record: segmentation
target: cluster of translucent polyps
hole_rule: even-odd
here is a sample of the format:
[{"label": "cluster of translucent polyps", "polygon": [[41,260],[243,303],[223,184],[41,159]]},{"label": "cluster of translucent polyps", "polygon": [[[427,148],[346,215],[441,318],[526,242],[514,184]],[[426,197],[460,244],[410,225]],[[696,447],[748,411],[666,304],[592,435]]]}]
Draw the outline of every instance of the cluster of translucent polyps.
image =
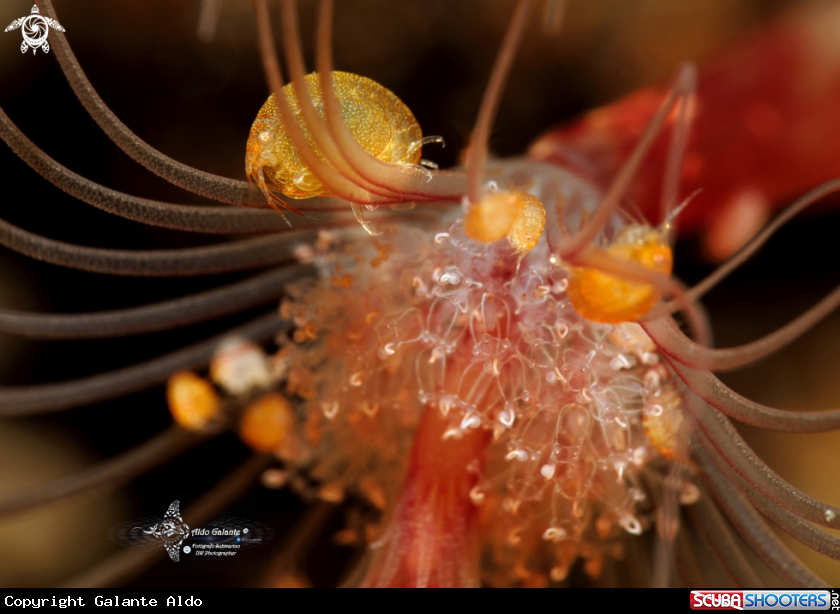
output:
[{"label": "cluster of translucent polyps", "polygon": [[511,570],[523,581],[563,580],[575,558],[583,556],[587,574],[598,576],[605,555],[619,555],[621,534],[640,534],[650,520],[641,510],[650,509],[648,480],[642,480],[652,457],[672,454],[679,418],[679,400],[652,344],[637,324],[606,325],[586,321],[574,311],[566,295],[567,273],[541,242],[522,262],[505,241],[485,246],[466,239],[459,219],[444,233],[398,227],[385,229],[382,235],[331,246],[321,254],[321,280],[295,285],[280,310],[296,327],[291,337],[283,339],[276,363],[285,376],[287,392],[302,399],[312,453],[310,475],[327,485],[329,495],[352,489],[383,509],[393,504],[399,493],[414,430],[423,411],[439,411],[449,423],[438,453],[474,428],[492,432],[484,458],[462,468],[479,476],[469,498],[484,511],[479,513],[488,583],[510,582]]}]

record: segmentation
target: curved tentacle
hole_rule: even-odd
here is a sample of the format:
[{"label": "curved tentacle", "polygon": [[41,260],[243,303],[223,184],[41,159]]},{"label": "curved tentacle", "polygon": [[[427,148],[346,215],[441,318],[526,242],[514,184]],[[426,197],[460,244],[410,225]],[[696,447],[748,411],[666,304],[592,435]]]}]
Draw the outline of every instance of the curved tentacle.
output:
[{"label": "curved tentacle", "polygon": [[683,382],[699,397],[725,414],[741,422],[770,430],[804,433],[823,432],[840,428],[840,409],[799,412],[777,409],[754,402],[734,392],[711,373],[684,366],[669,360],[671,366]]},{"label": "curved tentacle", "polygon": [[[560,239],[556,245],[550,244],[551,252],[577,265],[578,257],[592,242],[602,229],[618,205],[620,198],[626,191],[640,164],[669,114],[681,99],[691,95],[696,90],[696,68],[690,64],[681,66],[674,86],[656,114],[647,125],[633,152],[624,165],[600,203],[584,225],[574,234]],[[556,212],[547,211],[547,225],[554,226],[558,223]],[[548,239],[556,238],[560,234],[548,232]],[[547,203],[547,207],[553,207],[554,203]]]},{"label": "curved tentacle", "polygon": [[316,62],[324,105],[327,128],[331,134],[340,153],[356,173],[375,186],[401,194],[420,200],[459,201],[464,192],[465,184],[465,174],[458,171],[435,171],[430,180],[427,174],[409,166],[398,166],[381,161],[366,152],[352,136],[343,119],[332,81],[326,77],[333,72],[332,51],[332,25],[333,2],[326,1],[321,3],[318,26]]},{"label": "curved tentacle", "polygon": [[696,551],[690,540],[690,537],[684,530],[677,533],[675,540],[675,553],[674,560],[677,579],[682,588],[707,587],[709,584],[703,572],[703,568],[697,558]]},{"label": "curved tentacle", "polygon": [[32,143],[11,121],[6,113],[0,108],[0,137],[22,160],[43,177],[65,192],[78,199],[104,211],[146,224],[194,232],[225,233],[252,233],[271,232],[289,229],[283,220],[270,211],[237,207],[217,207],[178,205],[132,196],[101,186],[71,171],[54,160]]},{"label": "curved tentacle", "polygon": [[782,479],[753,452],[724,415],[714,410],[704,402],[689,396],[686,403],[687,410],[700,430],[714,447],[718,454],[745,480],[770,500],[802,519],[830,528],[840,528],[840,509],[808,496]]},{"label": "curved tentacle", "polygon": [[313,271],[309,266],[293,265],[258,275],[250,279],[207,291],[139,307],[91,313],[71,314],[35,314],[0,308],[0,332],[25,337],[41,339],[82,339],[109,338],[167,330],[196,323],[257,306],[282,295],[286,283],[299,279]]},{"label": "curved tentacle", "polygon": [[270,17],[266,0],[253,0],[256,16],[259,46],[266,77],[273,95],[276,108],[282,118],[284,127],[306,167],[319,178],[332,194],[357,204],[389,204],[402,201],[398,199],[390,199],[373,194],[349,180],[319,157],[306,138],[291,109],[283,90],[284,84],[271,30]]},{"label": "curved tentacle", "polygon": [[477,203],[481,198],[481,180],[486,160],[490,131],[514,57],[525,28],[532,4],[531,0],[519,0],[502,44],[496,58],[488,84],[485,90],[473,131],[466,163],[467,169],[467,195],[470,203]]},{"label": "curved tentacle", "polygon": [[177,426],[173,426],[139,445],[115,457],[101,462],[78,473],[21,491],[0,496],[0,518],[9,517],[84,493],[92,491],[107,492],[117,488],[134,478],[158,466],[162,465],[191,448],[208,439],[209,435],[192,433]]},{"label": "curved tentacle", "polygon": [[682,334],[669,317],[640,322],[662,352],[686,366],[711,371],[726,371],[750,364],[772,354],[798,338],[834,311],[840,304],[840,286],[800,316],[773,332],[755,341],[732,348],[715,349],[693,342]]},{"label": "curved tentacle", "polygon": [[309,242],[318,234],[313,231],[300,231],[257,237],[234,242],[204,247],[164,250],[135,251],[85,247],[45,238],[0,220],[0,244],[29,257],[61,266],[99,273],[127,276],[160,277],[170,277],[200,275],[242,270],[279,263],[291,259],[296,246]]},{"label": "curved tentacle", "polygon": [[[402,196],[390,190],[385,186],[378,186],[369,182],[350,165],[322,119],[315,108],[305,77],[306,72],[301,47],[295,3],[291,1],[280,1],[283,33],[283,43],[288,67],[298,104],[305,123],[317,146],[324,155],[337,170],[350,181],[368,192],[387,199],[404,200]],[[322,91],[324,79],[321,79]],[[330,91],[332,89],[330,78]],[[327,74],[331,77],[331,72]]]},{"label": "curved tentacle", "polygon": [[[740,266],[773,236],[777,230],[786,224],[789,220],[808,207],[830,194],[840,190],[840,178],[824,183],[803,196],[791,205],[755,236],[733,256],[703,280],[686,292],[690,300],[697,300],[714,287]],[[676,302],[672,301],[654,309],[647,315],[647,319],[655,319],[671,313],[680,308]]]},{"label": "curved tentacle", "polygon": [[745,496],[722,475],[708,456],[701,448],[697,447],[693,452],[693,456],[701,466],[701,479],[721,510],[738,533],[757,555],[777,574],[790,585],[814,588],[827,588],[827,584],[798,560],[770,529],[759,513],[755,510]]},{"label": "curved tentacle", "polygon": [[730,481],[734,487],[744,492],[751,504],[769,520],[800,542],[812,549],[833,559],[840,560],[840,539],[818,529],[809,523],[772,502],[750,487],[744,479],[737,475],[723,458],[719,457],[710,442],[701,440],[700,444],[705,447],[710,459],[715,463],[722,476]]},{"label": "curved tentacle", "polygon": [[[113,142],[134,160],[165,180],[186,190],[226,203],[264,208],[265,201],[258,189],[247,182],[222,177],[195,169],[170,158],[152,147],[132,132],[116,116],[98,95],[79,64],[69,45],[63,32],[54,31],[52,40],[59,63],[71,87],[82,104],[94,120]],[[50,0],[36,0],[42,12],[52,19],[58,19]]]},{"label": "curved tentacle", "polygon": [[737,543],[728,524],[710,500],[707,493],[703,493],[698,501],[685,507],[685,511],[689,519],[710,551],[734,585],[747,588],[759,588],[764,586],[763,582],[755,572]]},{"label": "curved tentacle", "polygon": [[242,336],[259,343],[271,338],[288,325],[272,313],[201,342],[142,363],[105,373],[63,382],[16,387],[0,387],[0,417],[13,417],[65,410],[129,394],[164,383],[172,373],[182,370],[198,369],[208,364],[221,341],[231,336]]}]

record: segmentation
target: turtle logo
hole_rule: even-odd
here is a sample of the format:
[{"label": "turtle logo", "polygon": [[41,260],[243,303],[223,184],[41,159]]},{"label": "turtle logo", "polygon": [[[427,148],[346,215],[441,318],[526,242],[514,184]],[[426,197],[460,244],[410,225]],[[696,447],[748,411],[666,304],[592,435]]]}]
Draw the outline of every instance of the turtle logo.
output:
[{"label": "turtle logo", "polygon": [[38,7],[34,5],[29,16],[16,19],[10,25],[6,27],[5,32],[21,28],[24,41],[20,47],[23,54],[31,47],[34,55],[38,48],[42,48],[45,53],[49,53],[49,45],[47,41],[48,33],[50,27],[59,31],[64,32],[65,30],[57,21],[40,15]]},{"label": "turtle logo", "polygon": [[[159,522],[143,532],[162,542],[170,557],[175,562],[179,562],[180,547],[184,539],[189,536],[190,530],[188,526],[183,520],[180,514],[179,507],[179,501],[176,500],[171,503],[164,517],[163,521]],[[185,553],[190,551],[185,549]]]}]

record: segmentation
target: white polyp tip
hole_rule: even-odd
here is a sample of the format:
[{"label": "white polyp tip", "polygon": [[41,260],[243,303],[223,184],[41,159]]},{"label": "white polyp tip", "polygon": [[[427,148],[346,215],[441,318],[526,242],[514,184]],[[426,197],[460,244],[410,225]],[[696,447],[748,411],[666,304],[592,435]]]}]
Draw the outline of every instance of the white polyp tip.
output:
[{"label": "white polyp tip", "polygon": [[631,516],[624,516],[619,519],[619,523],[622,528],[629,533],[635,535],[640,535],[642,532],[642,528],[640,523],[635,517]]},{"label": "white polyp tip", "polygon": [[444,440],[453,439],[460,440],[463,436],[463,432],[460,428],[454,427],[450,427],[444,434],[442,438]]},{"label": "white polyp tip", "polygon": [[683,486],[680,495],[680,503],[684,505],[690,505],[696,503],[700,498],[700,490],[693,484],[689,482]]},{"label": "white polyp tip", "polygon": [[481,490],[479,486],[475,486],[469,491],[469,496],[473,504],[478,505],[484,502],[486,497],[485,493]]}]

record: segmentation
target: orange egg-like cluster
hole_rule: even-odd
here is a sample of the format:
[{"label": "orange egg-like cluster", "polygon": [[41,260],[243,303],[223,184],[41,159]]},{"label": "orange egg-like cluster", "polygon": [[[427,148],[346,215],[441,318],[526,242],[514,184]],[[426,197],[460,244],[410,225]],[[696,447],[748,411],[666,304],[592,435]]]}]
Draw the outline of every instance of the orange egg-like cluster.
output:
[{"label": "orange egg-like cluster", "polygon": [[[628,280],[589,267],[571,267],[567,294],[575,310],[587,320],[604,323],[617,323],[635,320],[648,312],[660,299],[660,292],[651,285]],[[621,230],[606,251],[608,255],[616,259],[638,264],[654,272],[669,275],[672,269],[673,259],[670,247],[661,234],[648,226],[630,225]]]},{"label": "orange egg-like cluster", "polygon": [[200,431],[204,429],[219,415],[221,406],[219,397],[212,385],[206,380],[191,372],[178,372],[168,380],[166,393],[169,409],[175,421],[184,428],[194,431]]},{"label": "orange egg-like cluster", "polygon": [[297,424],[297,419],[290,403],[283,395],[273,392],[263,396],[246,407],[242,415],[239,426],[241,438],[246,445],[259,452],[270,453],[275,453],[280,457],[286,459],[294,459],[296,452],[296,443],[298,439],[296,434]]},{"label": "orange egg-like cluster", "polygon": [[513,248],[520,253],[526,253],[535,247],[541,236],[545,226],[545,208],[537,197],[527,192],[516,192],[500,191],[487,194],[477,203],[472,204],[467,211],[464,220],[464,230],[469,238],[482,243],[491,243],[507,237]]}]

